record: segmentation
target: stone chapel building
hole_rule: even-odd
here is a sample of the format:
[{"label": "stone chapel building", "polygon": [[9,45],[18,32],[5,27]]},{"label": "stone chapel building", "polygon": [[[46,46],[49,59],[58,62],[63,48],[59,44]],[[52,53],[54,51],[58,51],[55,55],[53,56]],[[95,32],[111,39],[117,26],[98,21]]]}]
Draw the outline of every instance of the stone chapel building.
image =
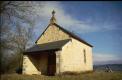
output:
[{"label": "stone chapel building", "polygon": [[60,74],[66,72],[75,72],[80,73],[78,72],[92,71],[93,69],[92,49],[93,46],[85,41],[74,34],[65,29],[57,24],[56,21],[55,15],[55,11],[52,12],[52,17],[51,17],[49,25],[47,27],[37,40],[34,46],[28,49],[27,50],[24,54],[23,59],[23,68],[22,73],[25,74],[31,74],[29,75],[36,74],[49,75],[53,75]]}]

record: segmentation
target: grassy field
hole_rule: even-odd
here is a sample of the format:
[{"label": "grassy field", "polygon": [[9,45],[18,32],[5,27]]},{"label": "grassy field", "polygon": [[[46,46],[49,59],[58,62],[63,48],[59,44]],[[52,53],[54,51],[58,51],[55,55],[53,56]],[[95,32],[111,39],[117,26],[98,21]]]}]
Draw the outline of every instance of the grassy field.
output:
[{"label": "grassy field", "polygon": [[115,72],[111,73],[105,72],[94,72],[92,73],[87,73],[75,75],[66,75],[54,76],[50,76],[36,75],[25,75],[11,74],[7,74],[1,75],[1,80],[122,80],[122,72]]}]

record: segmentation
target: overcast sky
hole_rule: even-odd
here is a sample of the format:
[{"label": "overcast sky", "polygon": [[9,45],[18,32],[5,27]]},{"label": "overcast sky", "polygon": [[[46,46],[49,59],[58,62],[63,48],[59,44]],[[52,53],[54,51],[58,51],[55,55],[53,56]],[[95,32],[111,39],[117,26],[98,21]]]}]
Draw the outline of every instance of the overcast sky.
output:
[{"label": "overcast sky", "polygon": [[51,19],[51,14],[52,10],[55,10],[56,12],[55,16],[56,14],[57,24],[58,24],[64,28],[74,33],[88,42],[94,46],[93,49],[93,54],[94,64],[120,63],[122,63],[122,2],[114,2],[116,1],[106,2],[108,1],[103,2],[99,1],[100,2],[93,2],[77,1],[79,2],[72,1],[68,2],[66,1],[62,2],[64,1],[58,2],[53,1],[49,2],[39,2],[44,6],[40,8],[40,7],[35,6],[35,11],[39,16],[37,20],[36,26],[35,29],[35,36],[36,34],[35,40],[41,35],[42,31],[46,28],[49,23],[50,17]]}]

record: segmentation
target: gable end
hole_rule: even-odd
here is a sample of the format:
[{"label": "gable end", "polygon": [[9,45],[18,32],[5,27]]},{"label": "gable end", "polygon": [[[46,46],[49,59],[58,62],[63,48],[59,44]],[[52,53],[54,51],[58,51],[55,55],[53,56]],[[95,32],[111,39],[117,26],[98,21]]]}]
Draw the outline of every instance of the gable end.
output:
[{"label": "gable end", "polygon": [[61,30],[66,33],[70,36],[74,38],[87,45],[91,47],[94,47],[92,45],[88,43],[84,40],[80,38],[76,35],[65,29],[61,27],[57,24],[55,23],[51,23],[53,24],[49,24],[47,27],[43,32],[38,38],[35,43],[37,43],[37,42],[40,38],[45,32],[48,28],[49,26],[54,25],[60,29],[58,30],[62,29]]}]

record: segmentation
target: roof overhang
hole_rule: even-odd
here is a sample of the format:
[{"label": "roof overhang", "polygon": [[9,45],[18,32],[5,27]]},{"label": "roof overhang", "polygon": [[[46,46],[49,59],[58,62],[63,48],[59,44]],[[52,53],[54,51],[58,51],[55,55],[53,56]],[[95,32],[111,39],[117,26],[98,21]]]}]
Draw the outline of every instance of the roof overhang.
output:
[{"label": "roof overhang", "polygon": [[72,39],[67,39],[65,40],[61,40],[47,43],[41,44],[36,44],[30,48],[25,51],[25,53],[30,53],[39,52],[50,51],[57,50],[61,50],[64,45]]}]

